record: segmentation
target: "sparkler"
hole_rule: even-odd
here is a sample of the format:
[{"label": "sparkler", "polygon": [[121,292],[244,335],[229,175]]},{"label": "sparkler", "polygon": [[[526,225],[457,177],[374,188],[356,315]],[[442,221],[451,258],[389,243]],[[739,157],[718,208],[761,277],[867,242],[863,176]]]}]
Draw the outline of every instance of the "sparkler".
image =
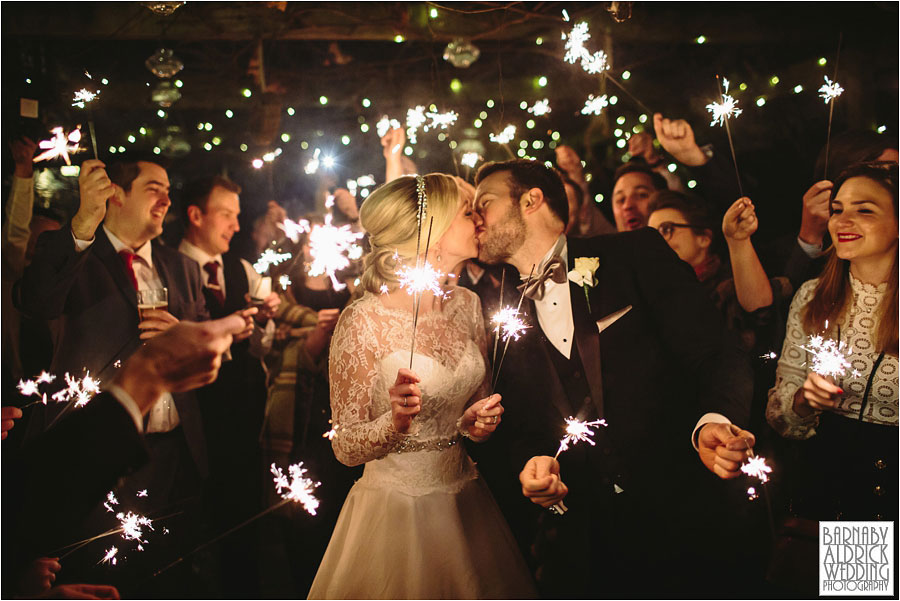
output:
[{"label": "sparkler", "polygon": [[519,315],[516,309],[510,307],[506,307],[495,313],[492,318],[492,322],[495,326],[494,331],[499,334],[502,339],[506,342],[511,336],[514,340],[518,340],[524,331],[531,327],[525,323]]},{"label": "sparkler", "polygon": [[592,438],[595,433],[593,427],[600,426],[607,427],[608,425],[604,418],[587,422],[579,420],[573,417],[565,418],[566,424],[566,435],[562,438],[554,459],[557,459],[562,452],[568,450],[570,446],[578,442],[586,442],[593,446],[596,444]]},{"label": "sparkler", "polygon": [[409,295],[420,295],[425,292],[429,292],[436,296],[444,298],[448,295],[443,289],[441,283],[446,274],[439,270],[436,270],[427,260],[422,266],[414,267],[402,266],[395,272],[399,280],[398,284],[401,289],[405,289]]},{"label": "sparkler", "polygon": [[603,109],[610,105],[606,95],[595,97],[592,93],[586,101],[584,106],[581,111],[582,114],[587,115],[591,114],[595,115],[599,115],[602,113]]},{"label": "sparkler", "polygon": [[310,254],[313,259],[308,272],[310,276],[328,275],[335,291],[341,290],[347,286],[336,279],[336,272],[349,266],[351,258],[350,254],[358,254],[352,247],[356,246],[361,257],[361,248],[354,243],[366,234],[359,232],[353,232],[349,224],[338,227],[332,226],[332,214],[326,214],[324,225],[314,225],[309,235]]},{"label": "sparkler", "polygon": [[[506,354],[511,336],[506,336],[504,343],[504,347],[498,364],[496,368],[496,373],[492,375],[491,393],[495,390],[496,385],[499,380],[500,370]],[[518,303],[515,310],[515,314],[518,315],[520,311],[524,299],[525,291],[530,283],[534,273],[536,265],[533,264],[531,271],[522,289]],[[495,356],[496,354],[496,340],[495,342]],[[501,303],[502,301],[502,288],[501,290]],[[501,289],[502,287],[502,280],[501,281]]]},{"label": "sparkler", "polygon": [[549,114],[552,110],[549,105],[549,100],[545,98],[545,99],[535,102],[535,104],[527,109],[527,113],[528,112],[536,116],[541,116]]},{"label": "sparkler", "polygon": [[844,90],[839,83],[831,81],[828,75],[824,76],[825,83],[818,90],[820,97],[824,99],[825,104],[827,104],[842,94]]},{"label": "sparkler", "polygon": [[278,227],[284,231],[286,236],[295,244],[299,241],[300,236],[305,233],[309,233],[311,230],[309,221],[302,219],[299,222],[295,222],[289,219],[285,219]]},{"label": "sparkler", "polygon": [[410,144],[417,144],[417,139],[416,135],[418,128],[425,124],[426,120],[425,110],[424,106],[419,105],[414,108],[407,109],[406,127],[407,126],[406,134]]},{"label": "sparkler", "polygon": [[770,351],[758,357],[761,359],[768,360],[772,360],[776,359],[778,355],[775,351]]},{"label": "sparkler", "polygon": [[327,432],[323,433],[322,437],[329,440],[333,440],[340,426],[336,424],[333,424],[333,422],[330,418],[327,423],[332,424],[332,428]]},{"label": "sparkler", "polygon": [[749,476],[757,478],[763,483],[768,482],[769,478],[768,474],[772,472],[772,468],[766,464],[765,458],[758,455],[755,455],[740,467],[741,471]]},{"label": "sparkler", "polygon": [[429,131],[431,129],[446,129],[455,123],[458,117],[458,113],[451,111],[443,113],[433,112],[429,112],[424,115],[431,121],[423,127],[425,132]]},{"label": "sparkler", "polygon": [[293,284],[290,278],[287,274],[282,274],[279,278],[278,282],[282,289],[283,290],[288,290],[286,289]]},{"label": "sparkler", "polygon": [[253,265],[254,270],[261,275],[265,273],[272,265],[277,265],[293,257],[291,253],[280,253],[272,249],[266,249],[259,258]]},{"label": "sparkler", "polygon": [[376,132],[379,138],[384,137],[390,129],[400,129],[401,125],[399,121],[395,119],[391,119],[385,114],[376,124]]},{"label": "sparkler", "polygon": [[499,134],[490,133],[489,136],[490,141],[500,144],[507,144],[514,139],[516,132],[516,126],[511,124],[506,126]]},{"label": "sparkler", "polygon": [[464,153],[460,159],[460,163],[468,168],[474,168],[481,156],[476,152],[468,152]]},{"label": "sparkler", "polygon": [[724,125],[729,143],[735,169],[739,191],[739,196],[744,197],[742,185],[732,138],[729,122],[733,116],[735,118],[741,114],[742,110],[737,108],[737,100],[727,94],[729,87],[729,83],[727,79],[721,78],[717,75],[717,82],[721,99],[721,103],[711,103],[706,106],[707,110],[714,116],[709,126],[714,126],[718,122],[720,126]]},{"label": "sparkler", "polygon": [[116,565],[117,563],[116,554],[117,556],[118,551],[117,547],[114,546],[107,550],[103,558],[97,563],[106,563],[112,565]]},{"label": "sparkler", "polygon": [[[95,99],[99,97],[100,91],[92,92],[84,88],[74,93],[72,106],[83,109],[87,108],[89,116],[88,123],[95,160],[98,158],[98,153],[92,106]],[[85,72],[88,76],[90,79],[90,74]]]},{"label": "sparkler", "polygon": [[319,158],[321,151],[317,147],[314,151],[313,158],[308,162],[304,168],[304,172],[308,175],[316,173],[318,169],[320,163]]},{"label": "sparkler", "polygon": [[276,490],[283,500],[208,541],[195,548],[168,565],[155,572],[153,576],[157,576],[179,564],[185,559],[206,548],[256,520],[292,502],[302,505],[305,510],[312,515],[316,515],[316,511],[319,506],[319,500],[314,496],[314,491],[321,484],[307,477],[307,471],[302,462],[288,466],[289,478],[272,462],[270,470],[274,477],[274,482]]},{"label": "sparkler", "polygon": [[563,59],[568,63],[573,64],[580,61],[582,68],[590,74],[596,74],[606,72],[610,67],[606,53],[601,50],[594,53],[589,52],[584,45],[591,37],[587,23],[583,21],[575,24],[569,34],[562,32],[562,39],[566,41],[565,46],[566,53]]},{"label": "sparkler", "polygon": [[810,370],[824,377],[842,378],[849,374],[858,377],[859,373],[851,368],[849,358],[852,354],[852,347],[847,346],[843,341],[836,342],[835,340],[819,335],[813,335],[808,337],[806,345],[797,345],[802,349],[812,354]]},{"label": "sparkler", "polygon": [[54,137],[39,142],[39,147],[45,151],[34,158],[32,162],[40,162],[46,160],[51,160],[60,157],[65,161],[67,165],[71,165],[69,154],[73,154],[82,150],[79,145],[82,135],[79,125],[76,129],[66,134],[62,127],[54,127],[51,131]]},{"label": "sparkler", "polygon": [[22,409],[37,404],[47,405],[50,399],[58,403],[66,403],[75,400],[74,408],[80,408],[86,405],[94,396],[100,392],[100,380],[91,377],[88,370],[82,378],[75,378],[67,372],[64,376],[66,387],[49,396],[45,393],[40,393],[39,384],[53,382],[57,377],[44,371],[34,380],[20,380],[17,387],[22,396],[41,396],[38,400],[22,405]]}]

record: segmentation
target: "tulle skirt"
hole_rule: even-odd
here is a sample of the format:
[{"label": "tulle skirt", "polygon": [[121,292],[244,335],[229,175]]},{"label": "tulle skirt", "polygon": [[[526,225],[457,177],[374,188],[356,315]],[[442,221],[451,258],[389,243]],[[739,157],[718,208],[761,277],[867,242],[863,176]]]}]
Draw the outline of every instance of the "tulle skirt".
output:
[{"label": "tulle skirt", "polygon": [[345,502],[330,542],[309,593],[309,599],[504,599],[537,598],[531,576],[504,519],[484,482],[476,476],[454,486],[420,495],[409,495],[394,488],[370,485],[364,476],[351,490]]}]

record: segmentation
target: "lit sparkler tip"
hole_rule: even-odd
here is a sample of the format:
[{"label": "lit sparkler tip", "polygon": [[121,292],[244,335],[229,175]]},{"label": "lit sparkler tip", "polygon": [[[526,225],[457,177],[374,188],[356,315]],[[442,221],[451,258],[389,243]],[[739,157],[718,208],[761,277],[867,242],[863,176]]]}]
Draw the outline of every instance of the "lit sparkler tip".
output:
[{"label": "lit sparkler tip", "polygon": [[843,342],[837,342],[832,339],[828,339],[821,335],[812,335],[808,337],[806,344],[799,347],[812,354],[810,369],[814,372],[825,377],[839,378],[853,372],[849,358],[853,351]]},{"label": "lit sparkler tip", "polygon": [[310,222],[302,218],[299,222],[295,222],[289,219],[285,219],[283,222],[277,225],[293,243],[298,243],[300,235],[310,232]]},{"label": "lit sparkler tip", "polygon": [[460,163],[465,166],[471,168],[475,168],[477,163],[480,158],[479,154],[476,152],[468,152],[464,153],[460,159]]},{"label": "lit sparkler tip", "polygon": [[826,104],[833,100],[842,94],[844,90],[839,83],[831,81],[828,76],[824,76],[825,83],[818,90],[820,96]]},{"label": "lit sparkler tip", "polygon": [[511,124],[506,126],[499,134],[490,133],[489,136],[490,141],[500,144],[507,144],[514,139],[516,132],[516,126]]},{"label": "lit sparkler tip", "polygon": [[395,272],[399,281],[399,287],[406,290],[409,295],[420,294],[427,291],[438,297],[445,297],[449,294],[443,290],[441,283],[446,274],[436,269],[426,260],[423,265],[418,267],[412,267],[402,266]]},{"label": "lit sparkler tip", "polygon": [[764,457],[757,455],[756,456],[749,458],[746,463],[741,466],[741,471],[750,476],[758,479],[763,483],[767,482],[769,478],[768,474],[772,472],[772,468],[767,465]]},{"label": "lit sparkler tip", "polygon": [[770,351],[760,356],[761,359],[769,360],[773,360],[777,358],[778,354],[774,351]]},{"label": "lit sparkler tip", "polygon": [[20,393],[24,396],[39,395],[38,382],[34,380],[20,380],[17,386]]},{"label": "lit sparkler tip", "polygon": [[386,284],[382,284],[380,287],[380,293],[383,294],[387,294],[389,293],[389,289],[387,285]]},{"label": "lit sparkler tip", "polygon": [[79,152],[81,149],[79,145],[81,138],[80,126],[66,134],[62,127],[55,127],[50,130],[53,135],[51,139],[40,141],[38,146],[45,151],[33,158],[33,162],[40,162],[46,160],[51,160],[60,157],[70,166],[71,162],[69,155]]},{"label": "lit sparkler tip", "polygon": [[308,513],[315,515],[320,501],[314,496],[313,492],[321,484],[306,477],[307,471],[301,462],[288,467],[290,477],[289,479],[275,463],[271,464],[270,470],[273,475],[277,493],[284,499],[300,503]]},{"label": "lit sparkler tip", "polygon": [[337,280],[336,273],[350,265],[350,261],[360,258],[362,254],[362,248],[355,242],[366,235],[361,232],[354,232],[349,224],[338,227],[332,225],[332,215],[325,216],[325,223],[313,226],[309,236],[309,249],[312,259],[308,272],[309,276],[327,275],[330,279],[334,290],[341,290],[346,286]]},{"label": "lit sparkler tip", "polygon": [[552,110],[549,105],[549,99],[545,99],[535,102],[535,104],[527,109],[527,113],[528,112],[536,116],[542,116],[550,113]]},{"label": "lit sparkler tip", "polygon": [[336,424],[333,424],[333,420],[329,420],[329,423],[332,424],[332,428],[328,431],[322,434],[323,438],[326,438],[330,440],[333,440],[340,426]]},{"label": "lit sparkler tip", "polygon": [[587,422],[579,420],[575,418],[570,417],[565,419],[566,423],[566,434],[561,441],[557,452],[557,456],[563,451],[567,450],[570,446],[578,442],[588,442],[592,447],[596,444],[592,438],[595,433],[593,427],[600,426],[607,427],[608,425],[605,419],[600,419]]},{"label": "lit sparkler tip", "polygon": [[290,278],[287,274],[282,274],[279,278],[278,282],[282,289],[283,290],[287,290],[289,286],[291,286],[292,282]]},{"label": "lit sparkler tip", "polygon": [[527,328],[531,327],[523,321],[515,308],[510,307],[506,307],[495,313],[491,321],[495,325],[494,332],[501,332],[501,338],[505,341],[511,338],[517,341]]},{"label": "lit sparkler tip", "polygon": [[42,371],[36,379],[36,383],[49,383],[53,382],[56,378],[56,376],[45,371]]},{"label": "lit sparkler tip", "polygon": [[423,127],[425,132],[435,128],[446,129],[455,123],[458,117],[458,113],[451,111],[443,113],[433,112],[429,112],[424,115],[431,121]]},{"label": "lit sparkler tip", "polygon": [[116,565],[117,563],[116,554],[117,556],[118,551],[117,547],[114,546],[107,550],[104,556],[99,563],[107,563],[111,565]]},{"label": "lit sparkler tip", "polygon": [[752,501],[757,499],[758,498],[758,494],[755,488],[751,486],[752,487],[748,487],[747,491],[748,499]]},{"label": "lit sparkler tip", "polygon": [[143,539],[143,527],[147,527],[151,530],[154,530],[151,519],[136,513],[129,511],[130,512],[116,514],[116,518],[120,521],[122,532],[122,537],[126,540],[135,540],[146,543]]},{"label": "lit sparkler tip", "polygon": [[715,102],[706,105],[707,111],[712,114],[713,118],[709,126],[716,126],[714,125],[724,126],[726,120],[737,117],[742,113],[742,109],[737,108],[738,101],[726,93],[722,93],[721,102]]},{"label": "lit sparkler tip", "polygon": [[83,88],[83,89],[76,91],[73,98],[72,106],[76,106],[80,108],[85,108],[85,105],[94,101],[99,96],[100,92],[99,90],[92,92]]},{"label": "lit sparkler tip", "polygon": [[586,101],[584,106],[580,112],[585,115],[591,114],[598,115],[602,114],[603,109],[610,105],[606,95],[595,97],[592,93]]},{"label": "lit sparkler tip", "polygon": [[147,489],[143,489],[139,491],[136,494],[137,497],[147,497],[148,495],[148,491]]},{"label": "lit sparkler tip", "polygon": [[265,249],[253,267],[256,272],[262,275],[273,265],[277,265],[293,257],[291,253],[279,253],[272,249]]}]

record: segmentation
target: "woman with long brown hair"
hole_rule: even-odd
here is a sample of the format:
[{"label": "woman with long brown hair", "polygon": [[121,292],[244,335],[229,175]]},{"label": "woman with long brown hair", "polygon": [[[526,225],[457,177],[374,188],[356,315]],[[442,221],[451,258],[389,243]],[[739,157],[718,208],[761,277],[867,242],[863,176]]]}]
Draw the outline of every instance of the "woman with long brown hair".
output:
[{"label": "woman with long brown hair", "polygon": [[[898,169],[896,164],[862,163],[847,169],[834,184],[828,228],[833,242],[822,276],[803,284],[792,301],[783,350],[779,361],[775,386],[770,391],[766,419],[783,437],[805,440],[800,467],[791,479],[793,512],[812,519],[843,520],[897,519],[898,372]],[[802,348],[810,335],[820,335],[844,343],[850,351],[850,374],[836,380],[812,372],[810,354]]]}]

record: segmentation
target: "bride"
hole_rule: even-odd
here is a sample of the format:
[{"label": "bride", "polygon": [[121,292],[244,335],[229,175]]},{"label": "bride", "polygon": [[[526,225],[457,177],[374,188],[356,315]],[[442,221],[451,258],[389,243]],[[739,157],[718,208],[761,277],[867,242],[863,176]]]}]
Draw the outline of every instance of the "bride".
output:
[{"label": "bride", "polygon": [[[397,269],[416,264],[418,210],[422,211],[421,254],[434,268],[445,274],[462,261],[477,256],[474,221],[465,193],[451,176],[431,174],[397,178],[375,191],[361,206],[361,221],[372,246],[361,281],[366,293],[342,312],[331,343],[329,371],[334,428],[333,449],[339,461],[351,466],[365,463],[364,474],[348,494],[330,542],[308,596],[312,598],[527,598],[536,596],[529,573],[503,517],[460,442],[462,437],[484,441],[501,421],[500,395],[487,395],[491,378],[486,367],[486,338],[478,296],[464,288],[442,286],[443,294],[421,294],[412,368],[408,370],[413,339],[413,297],[398,286]],[[429,224],[431,245],[424,257]]]}]

